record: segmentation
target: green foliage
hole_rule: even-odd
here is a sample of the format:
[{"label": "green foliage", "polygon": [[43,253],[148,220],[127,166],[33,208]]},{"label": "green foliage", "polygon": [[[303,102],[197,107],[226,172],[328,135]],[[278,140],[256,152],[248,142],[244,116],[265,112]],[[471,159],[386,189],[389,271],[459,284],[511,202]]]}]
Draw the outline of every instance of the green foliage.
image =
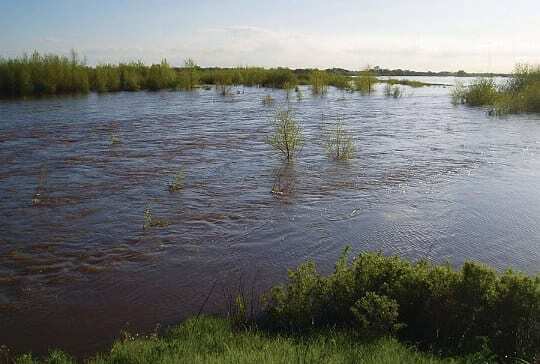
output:
[{"label": "green foliage", "polygon": [[191,90],[195,89],[199,82],[199,74],[198,67],[194,60],[189,58],[184,61],[184,68],[181,74],[185,75],[184,79],[185,79],[181,87],[182,88],[187,90]]},{"label": "green foliage", "polygon": [[327,80],[328,84],[342,90],[352,91],[352,85],[349,77],[340,74],[327,72]]},{"label": "green foliage", "polygon": [[170,66],[165,59],[159,64],[155,64],[151,66],[148,72],[147,83],[147,88],[152,91],[155,91],[163,89],[171,89],[176,87],[176,73]]},{"label": "green foliage", "polygon": [[497,88],[494,80],[490,78],[479,78],[467,88],[467,90],[463,97],[465,103],[472,106],[492,105],[497,97]]},{"label": "green foliage", "polygon": [[395,300],[385,296],[381,296],[373,292],[367,292],[364,297],[356,301],[351,310],[358,323],[358,328],[363,335],[371,337],[381,337],[395,333],[400,327],[397,323],[399,306]]},{"label": "green foliage", "polygon": [[303,139],[301,127],[294,118],[290,110],[278,110],[273,121],[273,134],[268,138],[267,143],[286,157],[287,161],[291,161],[300,151],[303,145]]},{"label": "green foliage", "polygon": [[384,90],[384,95],[388,97],[398,98],[402,97],[403,93],[403,92],[399,86],[392,86],[392,84],[390,83],[386,83]]},{"label": "green foliage", "polygon": [[356,149],[352,138],[351,133],[346,130],[343,125],[343,121],[339,118],[337,118],[334,124],[330,126],[326,133],[326,147],[328,154],[332,159],[337,160],[347,160],[353,158]]},{"label": "green foliage", "polygon": [[295,271],[290,271],[288,285],[277,287],[271,291],[262,324],[274,329],[299,330],[303,331],[331,327],[347,327],[369,336],[385,335],[398,330],[401,337],[437,351],[459,355],[488,351],[493,353],[501,360],[511,357],[534,362],[540,356],[540,277],[531,277],[511,272],[500,274],[491,269],[476,263],[466,263],[458,272],[447,266],[435,266],[424,261],[413,264],[397,257],[386,257],[380,254],[362,253],[348,265],[346,254],[339,260],[332,275],[325,277],[318,273],[313,262],[304,263]]},{"label": "green foliage", "polygon": [[[420,353],[414,349],[401,344],[394,339],[387,338],[366,342],[347,332],[328,331],[302,337],[283,335],[268,335],[256,329],[244,329],[238,330],[226,320],[207,317],[202,317],[189,320],[178,326],[171,328],[164,336],[152,335],[128,335],[122,340],[116,341],[109,352],[97,355],[84,362],[91,364],[126,363],[177,363],[240,364],[263,363],[273,364],[282,363],[321,363],[330,364],[353,363],[373,364],[388,363],[414,364],[465,363],[465,360],[441,359],[431,355]],[[28,355],[22,356],[15,363],[27,364],[42,363],[70,364],[74,361],[66,355],[56,351],[40,361]]]},{"label": "green foliage", "polygon": [[491,114],[500,114],[531,112],[540,112],[540,66],[522,65],[518,65],[509,80],[503,85],[497,86],[493,79],[479,78],[471,85],[467,87],[462,86],[455,88],[451,95],[453,103],[462,103],[473,106],[489,106]]},{"label": "green foliage", "polygon": [[317,70],[313,70],[311,73],[310,78],[310,82],[312,93],[315,95],[323,95],[327,93],[329,80],[328,81],[328,76],[326,72]]},{"label": "green foliage", "polygon": [[360,72],[354,80],[356,90],[363,94],[370,94],[373,92],[375,85],[378,81],[376,77],[374,72],[368,68]]},{"label": "green foliage", "polygon": [[71,52],[71,57],[67,57],[52,55],[41,55],[36,52],[29,56],[25,55],[19,58],[6,60],[0,57],[0,97],[19,97],[61,94],[84,93],[89,91],[88,69],[78,57],[75,52]]},{"label": "green foliage", "polygon": [[419,81],[412,80],[394,79],[390,79],[386,80],[380,80],[377,82],[383,82],[387,84],[394,85],[403,85],[415,88],[418,88],[428,86],[438,85],[440,84],[427,83]]}]

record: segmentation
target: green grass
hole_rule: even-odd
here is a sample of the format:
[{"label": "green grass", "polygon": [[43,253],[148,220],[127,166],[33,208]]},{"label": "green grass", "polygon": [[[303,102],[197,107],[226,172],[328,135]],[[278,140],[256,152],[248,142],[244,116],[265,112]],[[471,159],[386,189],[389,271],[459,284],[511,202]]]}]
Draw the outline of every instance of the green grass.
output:
[{"label": "green grass", "polygon": [[499,115],[531,112],[536,113],[540,113],[540,66],[522,65],[518,65],[510,78],[503,84],[497,85],[493,79],[489,78],[480,78],[470,85],[466,87],[460,84],[455,87],[451,94],[453,103],[462,103],[471,106],[482,106],[487,107],[490,114],[495,114]]},{"label": "green grass", "polygon": [[[109,353],[99,354],[87,361],[92,364],[121,363],[238,363],[322,363],[326,364],[339,363],[389,364],[400,363],[436,364],[441,363],[459,363],[460,361],[449,359],[442,359],[426,354],[420,353],[413,348],[406,346],[391,338],[384,338],[370,342],[364,341],[353,334],[345,332],[329,331],[304,337],[281,335],[269,335],[257,330],[245,329],[236,330],[224,319],[203,317],[189,320],[171,330],[163,336],[152,335],[148,336],[128,336],[114,343]],[[65,364],[74,362],[72,358],[59,351],[53,351],[47,357],[40,360],[27,355],[19,357],[16,363],[21,364],[46,363]]]},{"label": "green grass", "polygon": [[378,79],[379,84],[380,83],[385,83],[391,85],[402,85],[411,87],[416,88],[431,86],[446,86],[448,85],[436,83],[429,83],[418,81],[412,80],[394,79],[382,80]]}]

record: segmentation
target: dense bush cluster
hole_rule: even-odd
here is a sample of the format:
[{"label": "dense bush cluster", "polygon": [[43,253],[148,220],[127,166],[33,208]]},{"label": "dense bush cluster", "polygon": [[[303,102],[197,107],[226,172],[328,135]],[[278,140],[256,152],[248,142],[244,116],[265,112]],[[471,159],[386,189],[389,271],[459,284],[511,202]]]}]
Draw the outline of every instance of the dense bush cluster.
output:
[{"label": "dense bush cluster", "polygon": [[490,113],[501,114],[531,112],[540,112],[540,66],[518,65],[511,77],[504,83],[498,86],[492,78],[479,78],[475,82],[468,86],[459,85],[452,91],[452,98],[455,103],[461,103],[473,106],[489,106]]},{"label": "dense bush cluster", "polygon": [[339,327],[351,328],[363,336],[369,337],[395,334],[404,339],[436,352],[460,355],[482,351],[493,353],[501,362],[507,358],[517,358],[534,362],[540,358],[540,277],[531,277],[511,271],[500,274],[491,269],[477,263],[465,263],[460,270],[454,270],[449,265],[436,266],[425,261],[411,263],[400,258],[371,253],[362,253],[349,264],[346,253],[338,262],[334,273],[325,277],[318,273],[313,262],[304,263],[296,270],[290,271],[288,284],[274,288],[271,292],[261,321],[266,327],[290,331],[304,331],[316,328]]},{"label": "dense bush cluster", "polygon": [[44,95],[74,93],[85,93],[89,91],[90,87],[90,82],[89,71],[79,59],[76,53],[73,52],[70,58],[53,55],[47,55],[43,56],[36,52],[30,56],[24,56],[20,58],[7,60],[0,58],[0,96],[5,97],[17,97],[35,95]]}]

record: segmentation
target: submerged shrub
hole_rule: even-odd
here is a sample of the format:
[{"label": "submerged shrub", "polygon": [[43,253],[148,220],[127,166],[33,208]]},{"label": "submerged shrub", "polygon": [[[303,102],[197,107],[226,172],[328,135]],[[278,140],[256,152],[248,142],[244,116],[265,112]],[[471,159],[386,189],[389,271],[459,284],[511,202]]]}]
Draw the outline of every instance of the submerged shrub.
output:
[{"label": "submerged shrub", "polygon": [[180,190],[184,188],[184,184],[185,174],[183,170],[184,169],[180,169],[174,177],[172,181],[168,186],[169,192],[175,192]]},{"label": "submerged shrub", "polygon": [[184,67],[182,71],[186,76],[186,80],[183,88],[187,90],[191,90],[195,89],[199,82],[199,76],[198,67],[194,60],[189,58],[184,61]]},{"label": "submerged shrub", "polygon": [[394,86],[391,85],[393,84],[387,83],[385,85],[384,91],[384,95],[388,97],[398,98],[402,97],[403,93],[403,92],[400,87],[396,85]]},{"label": "submerged shrub", "polygon": [[490,78],[482,78],[478,79],[468,87],[467,91],[464,96],[465,103],[472,106],[476,106],[491,105],[493,104],[497,95],[497,90],[496,85],[494,80]]},{"label": "submerged shrub", "polygon": [[144,211],[144,217],[143,230],[146,230],[155,227],[165,227],[169,225],[168,221],[167,221],[163,219],[155,218],[150,208],[151,207],[146,207]]},{"label": "submerged shrub", "polygon": [[272,105],[274,102],[274,98],[270,95],[266,95],[263,99],[262,101],[263,105],[268,106]]},{"label": "submerged shrub", "polygon": [[363,94],[371,94],[374,90],[375,84],[377,83],[377,79],[374,72],[368,68],[364,70],[359,72],[356,78],[354,79],[356,90]]},{"label": "submerged shrub", "polygon": [[347,160],[353,158],[355,151],[355,146],[351,134],[344,128],[342,119],[337,118],[334,124],[330,126],[326,132],[326,147],[328,154],[332,159],[337,160]]},{"label": "submerged shrub", "polygon": [[285,156],[285,158],[289,161],[293,160],[295,156],[299,153],[303,145],[303,137],[301,128],[297,121],[294,118],[290,110],[278,110],[274,116],[273,125],[273,134],[267,139],[267,143],[271,145],[275,149]]},{"label": "submerged shrub", "polygon": [[328,78],[326,73],[322,71],[317,70],[313,70],[310,75],[310,82],[312,93],[315,95],[323,95],[327,93],[328,87]]},{"label": "submerged shrub", "polygon": [[463,104],[466,102],[467,87],[460,81],[457,81],[454,86],[450,92],[452,102],[454,105]]},{"label": "submerged shrub", "polygon": [[426,262],[411,263],[397,257],[388,257],[373,253],[362,253],[349,263],[346,254],[337,262],[334,273],[325,277],[318,273],[313,262],[304,263],[297,270],[289,272],[289,280],[287,284],[273,289],[270,293],[261,323],[275,329],[300,330],[330,327],[342,327],[357,330],[360,335],[384,335],[396,332],[401,338],[415,342],[424,347],[454,355],[462,355],[486,351],[494,353],[501,362],[508,358],[517,358],[531,362],[540,359],[540,276],[532,277],[511,272],[500,274],[492,269],[476,263],[467,263],[458,271],[446,265],[436,266]]},{"label": "submerged shrub", "polygon": [[517,65],[512,75],[506,83],[500,85],[496,85],[494,79],[486,79],[482,78],[475,81],[472,85],[455,89],[451,94],[453,102],[459,102],[473,106],[487,106],[490,108],[489,113],[498,115],[512,113],[535,112],[540,112],[540,66],[522,65]]}]

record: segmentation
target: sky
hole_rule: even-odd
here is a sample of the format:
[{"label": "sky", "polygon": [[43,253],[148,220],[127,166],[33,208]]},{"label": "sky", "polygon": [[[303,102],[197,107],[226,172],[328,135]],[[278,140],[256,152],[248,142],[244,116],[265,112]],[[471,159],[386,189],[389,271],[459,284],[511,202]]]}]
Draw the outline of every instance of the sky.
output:
[{"label": "sky", "polygon": [[251,66],[307,68],[327,68],[338,67],[357,70],[370,66],[435,71],[510,72],[517,63],[540,63],[540,0],[456,0],[452,1],[426,0],[356,0],[277,0],[257,1],[235,0],[153,0],[0,0],[0,56],[11,57],[36,50],[40,52],[66,54],[73,48],[85,57],[89,65],[140,60],[146,63],[157,63],[164,57],[173,65],[181,65],[186,58],[192,58],[201,66]]}]

